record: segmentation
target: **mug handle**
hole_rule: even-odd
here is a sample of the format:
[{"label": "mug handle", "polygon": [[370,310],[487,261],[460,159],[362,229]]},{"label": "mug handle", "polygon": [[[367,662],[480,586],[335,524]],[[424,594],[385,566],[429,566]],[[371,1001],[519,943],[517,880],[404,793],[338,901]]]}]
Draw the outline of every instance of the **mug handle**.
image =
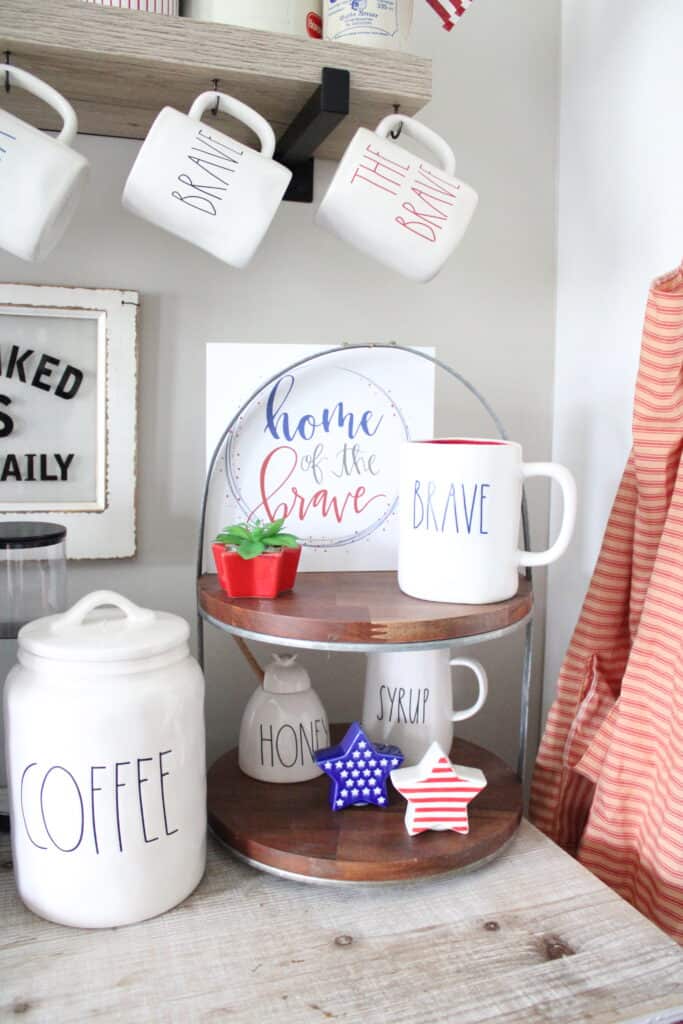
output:
[{"label": "mug handle", "polygon": [[469,718],[476,714],[483,706],[486,701],[488,694],[488,678],[485,670],[479,662],[472,659],[464,658],[454,658],[449,661],[449,666],[461,666],[469,668],[473,671],[477,678],[479,690],[477,698],[474,704],[470,707],[461,711],[453,712],[451,719],[452,722],[461,721]]},{"label": "mug handle", "polygon": [[391,131],[401,126],[404,132],[436,156],[441,168],[449,175],[455,175],[456,161],[453,151],[443,138],[431,129],[415,119],[398,114],[390,114],[381,121],[375,130],[375,134],[386,139]]},{"label": "mug handle", "polygon": [[574,477],[567,468],[558,464],[538,462],[540,463],[523,463],[521,467],[523,478],[548,476],[560,485],[563,497],[563,518],[556,541],[545,551],[533,552],[517,550],[518,565],[531,567],[547,565],[559,559],[566,551],[573,533],[577,515],[577,492]]},{"label": "mug handle", "polygon": [[214,91],[209,91],[199,95],[193,103],[189,111],[189,116],[197,121],[201,121],[202,116],[210,109],[215,109],[217,103],[219,110],[234,117],[251,128],[258,137],[261,144],[261,153],[264,157],[273,158],[276,142],[274,131],[269,123],[257,112],[232,96]]},{"label": "mug handle", "polygon": [[38,97],[54,109],[61,116],[63,123],[63,127],[56,140],[67,146],[73,145],[78,129],[77,117],[73,107],[57,90],[28,72],[11,65],[2,65],[2,71],[9,75],[9,84],[18,86]]},{"label": "mug handle", "polygon": [[144,625],[152,622],[155,617],[154,611],[142,608],[116,592],[104,590],[99,590],[84,597],[75,604],[52,625],[52,632],[57,634],[71,627],[80,625],[89,613],[98,607],[112,605],[123,611],[128,619],[135,624]]}]

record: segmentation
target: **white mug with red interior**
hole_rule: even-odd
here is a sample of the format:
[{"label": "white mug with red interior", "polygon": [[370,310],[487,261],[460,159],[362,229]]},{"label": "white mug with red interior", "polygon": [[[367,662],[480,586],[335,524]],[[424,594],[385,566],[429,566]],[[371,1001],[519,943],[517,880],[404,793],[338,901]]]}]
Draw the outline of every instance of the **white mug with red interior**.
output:
[{"label": "white mug with red interior", "polygon": [[[380,122],[375,132],[360,127],[346,150],[318,211],[317,222],[360,251],[411,279],[425,283],[437,274],[462,239],[477,205],[478,196],[472,187],[455,177],[455,157],[451,148],[437,133],[412,118],[390,114]],[[430,154],[434,162],[415,155],[390,138],[390,132],[399,128]]]},{"label": "white mug with red interior", "polygon": [[[517,593],[521,567],[548,565],[561,557],[568,547],[574,528],[577,504],[575,480],[567,468],[548,462],[524,462],[520,444],[511,441],[474,438],[454,438],[438,440],[405,442],[401,447],[400,473],[398,583],[403,592],[419,599],[466,604],[484,604],[509,599]],[[523,480],[544,475],[559,483],[563,497],[563,516],[557,539],[546,551],[530,552],[519,548],[519,534]]]},{"label": "white mug with red interior", "polygon": [[[210,91],[199,95],[186,115],[170,107],[163,108],[152,125],[125,184],[122,202],[129,211],[197,246],[230,265],[241,268],[249,263],[268,230],[292,176],[292,172],[273,159],[276,139],[272,127],[259,113],[233,97],[217,92]],[[216,107],[250,127],[260,141],[260,152],[230,137],[200,120],[207,111]]]},{"label": "white mug with red interior", "polygon": [[78,129],[77,117],[71,104],[56,90],[31,74],[14,66],[4,66],[2,73],[9,76],[9,84],[31,93],[53,108],[60,116],[64,126],[55,138],[0,108],[0,248],[24,260],[34,261],[44,259],[61,239],[75,210],[84,186],[89,166],[87,160],[72,148]]}]

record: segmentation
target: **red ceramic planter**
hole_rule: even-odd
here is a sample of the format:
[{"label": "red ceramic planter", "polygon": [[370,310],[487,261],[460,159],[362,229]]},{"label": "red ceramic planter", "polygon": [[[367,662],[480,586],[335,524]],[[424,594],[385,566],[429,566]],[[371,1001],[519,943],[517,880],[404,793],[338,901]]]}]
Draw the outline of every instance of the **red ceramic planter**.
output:
[{"label": "red ceramic planter", "polygon": [[223,544],[213,543],[212,548],[220,585],[227,595],[234,598],[242,597],[273,598],[293,588],[302,548],[283,548],[278,551],[268,552],[249,560],[243,559],[236,551],[228,549]]}]

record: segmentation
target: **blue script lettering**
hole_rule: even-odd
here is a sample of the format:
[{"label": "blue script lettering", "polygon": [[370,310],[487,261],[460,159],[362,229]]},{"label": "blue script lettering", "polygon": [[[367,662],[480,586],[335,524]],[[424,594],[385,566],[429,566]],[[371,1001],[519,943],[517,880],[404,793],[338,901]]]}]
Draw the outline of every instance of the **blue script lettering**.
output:
[{"label": "blue script lettering", "polygon": [[321,411],[319,420],[311,413],[302,415],[298,420],[290,420],[290,414],[282,410],[291,395],[295,384],[294,376],[288,374],[279,379],[270,391],[266,406],[266,424],[263,432],[269,433],[275,440],[293,441],[297,436],[303,440],[311,440],[320,429],[327,435],[335,428],[345,431],[350,441],[354,440],[361,432],[370,438],[376,434],[383,420],[383,415],[376,417],[372,410],[365,410],[359,415],[345,411],[343,402],[338,402],[331,408],[324,407]]},{"label": "blue script lettering", "polygon": [[412,520],[413,529],[431,530],[442,533],[449,532],[488,535],[488,531],[485,527],[485,511],[484,504],[488,497],[489,483],[477,483],[469,487],[464,483],[456,484],[452,481],[444,495],[445,487],[441,487],[441,493],[437,493],[438,489],[436,482],[416,479],[413,486],[413,497]]}]

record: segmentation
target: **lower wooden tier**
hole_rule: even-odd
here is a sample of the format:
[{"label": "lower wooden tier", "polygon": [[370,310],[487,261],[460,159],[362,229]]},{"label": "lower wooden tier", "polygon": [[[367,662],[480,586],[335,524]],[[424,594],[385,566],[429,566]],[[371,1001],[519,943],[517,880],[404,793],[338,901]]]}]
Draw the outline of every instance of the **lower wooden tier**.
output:
[{"label": "lower wooden tier", "polygon": [[[269,784],[250,779],[239,770],[236,748],[224,755],[213,765],[208,774],[208,796],[209,824],[217,836],[236,854],[260,869],[307,881],[348,882],[383,882],[402,881],[472,868],[487,862],[503,849],[519,827],[522,814],[522,793],[519,779],[496,755],[478,746],[456,739],[450,755],[454,762],[482,769],[488,781],[487,787],[470,805],[470,831],[467,837],[450,832],[428,832],[411,839],[404,828],[405,800],[390,786],[390,802],[386,809],[359,806],[333,813],[328,804],[329,779],[326,775],[309,782],[293,784]],[[333,742],[342,736],[345,726],[332,727]]]}]

